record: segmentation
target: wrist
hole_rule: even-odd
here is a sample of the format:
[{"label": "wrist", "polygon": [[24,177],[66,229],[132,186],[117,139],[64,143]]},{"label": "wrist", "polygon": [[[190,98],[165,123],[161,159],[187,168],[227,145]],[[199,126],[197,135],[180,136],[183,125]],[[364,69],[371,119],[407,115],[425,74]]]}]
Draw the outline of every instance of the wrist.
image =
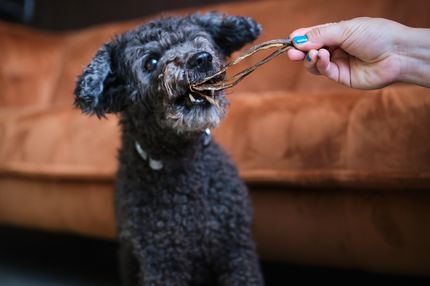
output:
[{"label": "wrist", "polygon": [[430,87],[430,29],[414,28],[407,27],[407,29],[401,36],[397,44],[397,55],[399,58],[400,69],[399,70],[398,81],[415,84],[423,86]]}]

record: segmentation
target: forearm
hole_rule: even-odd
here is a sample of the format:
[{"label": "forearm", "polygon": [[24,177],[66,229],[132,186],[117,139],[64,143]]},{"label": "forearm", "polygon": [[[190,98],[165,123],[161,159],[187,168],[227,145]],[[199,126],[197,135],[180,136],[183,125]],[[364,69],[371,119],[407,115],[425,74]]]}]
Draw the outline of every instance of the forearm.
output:
[{"label": "forearm", "polygon": [[411,83],[427,87],[430,87],[430,29],[414,28],[409,28],[408,32],[403,34],[399,42],[397,52],[398,52],[400,65],[399,81],[404,82]]}]

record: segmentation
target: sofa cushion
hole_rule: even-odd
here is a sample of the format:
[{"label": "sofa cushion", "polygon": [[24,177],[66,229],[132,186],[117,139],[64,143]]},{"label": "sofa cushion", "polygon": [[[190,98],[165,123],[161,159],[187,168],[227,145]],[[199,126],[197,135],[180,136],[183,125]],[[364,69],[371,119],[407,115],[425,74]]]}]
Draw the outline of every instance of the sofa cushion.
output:
[{"label": "sofa cushion", "polygon": [[103,178],[113,179],[116,166],[116,152],[119,142],[119,136],[116,118],[112,116],[107,120],[99,120],[95,117],[86,117],[77,110],[68,107],[56,108],[22,108],[13,115],[0,116],[0,173],[15,174],[51,178],[70,178],[81,179],[90,178],[94,179]]},{"label": "sofa cushion", "polygon": [[[373,92],[351,91],[347,92],[303,93],[284,91],[276,91],[255,93],[245,92],[230,96],[231,105],[228,115],[219,128],[214,131],[215,136],[237,163],[242,177],[247,182],[306,185],[343,185],[359,187],[402,188],[406,185],[412,188],[430,188],[430,135],[427,131],[430,121],[430,90],[411,86],[395,87]],[[116,151],[119,145],[119,133],[115,116],[100,120],[95,117],[87,117],[68,107],[43,109],[31,109],[0,117],[0,172],[4,173],[46,177],[75,178],[114,179],[116,164]]]}]

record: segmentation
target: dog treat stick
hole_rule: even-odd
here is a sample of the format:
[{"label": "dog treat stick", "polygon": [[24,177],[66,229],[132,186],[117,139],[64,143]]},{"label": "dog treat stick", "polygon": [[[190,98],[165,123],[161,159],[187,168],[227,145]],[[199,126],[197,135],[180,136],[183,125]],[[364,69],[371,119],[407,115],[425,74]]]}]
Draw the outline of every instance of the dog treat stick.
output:
[{"label": "dog treat stick", "polygon": [[222,110],[221,109],[217,101],[211,97],[202,93],[198,91],[193,91],[199,94],[201,96],[207,100],[205,101],[207,101],[213,105],[215,105],[218,110]]},{"label": "dog treat stick", "polygon": [[[204,79],[203,81],[190,85],[190,89],[193,91],[218,90],[222,90],[230,88],[234,86],[238,83],[244,78],[257,69],[257,68],[271,60],[280,54],[288,50],[292,45],[291,39],[279,39],[277,40],[270,40],[254,46],[249,49],[237,58],[228,64],[218,72]],[[213,83],[206,83],[210,80],[226,72],[230,68],[245,59],[249,57],[258,51],[270,49],[271,48],[278,48],[278,49],[252,66],[234,75],[229,79],[224,80]]]}]

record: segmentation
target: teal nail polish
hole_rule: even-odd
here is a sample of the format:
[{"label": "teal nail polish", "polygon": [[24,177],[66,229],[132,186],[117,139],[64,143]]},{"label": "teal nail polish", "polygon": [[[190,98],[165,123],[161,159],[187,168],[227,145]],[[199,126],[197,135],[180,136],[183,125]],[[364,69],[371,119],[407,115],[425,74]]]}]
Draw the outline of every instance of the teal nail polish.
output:
[{"label": "teal nail polish", "polygon": [[297,44],[303,44],[307,42],[308,41],[308,37],[305,35],[301,36],[297,36],[293,38],[294,43]]},{"label": "teal nail polish", "polygon": [[308,53],[306,59],[308,62],[311,62],[312,60],[310,53]]}]

